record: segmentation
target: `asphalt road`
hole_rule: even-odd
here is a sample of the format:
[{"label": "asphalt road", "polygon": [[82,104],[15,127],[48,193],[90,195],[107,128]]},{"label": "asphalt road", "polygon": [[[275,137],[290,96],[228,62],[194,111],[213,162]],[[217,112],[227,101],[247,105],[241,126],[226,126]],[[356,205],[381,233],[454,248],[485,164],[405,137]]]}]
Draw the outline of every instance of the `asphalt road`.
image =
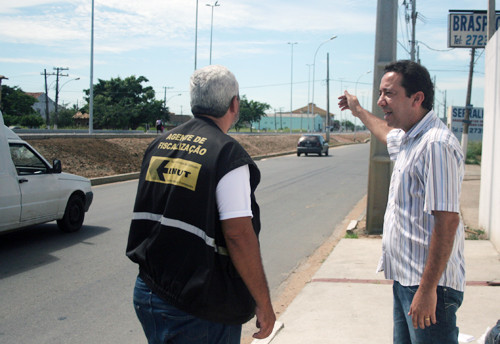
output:
[{"label": "asphalt road", "polygon": [[[69,234],[61,233],[54,222],[19,232],[0,236],[0,343],[49,344],[66,343],[147,343],[135,315],[131,303],[133,286],[138,268],[126,258],[124,253],[137,181],[130,181],[93,187],[94,201],[80,232]],[[258,161],[263,177],[257,193],[262,215],[261,245],[264,263],[272,292],[276,291],[281,282],[329,236],[334,228],[366,193],[369,144],[332,148],[328,157],[297,157],[293,155]]]}]

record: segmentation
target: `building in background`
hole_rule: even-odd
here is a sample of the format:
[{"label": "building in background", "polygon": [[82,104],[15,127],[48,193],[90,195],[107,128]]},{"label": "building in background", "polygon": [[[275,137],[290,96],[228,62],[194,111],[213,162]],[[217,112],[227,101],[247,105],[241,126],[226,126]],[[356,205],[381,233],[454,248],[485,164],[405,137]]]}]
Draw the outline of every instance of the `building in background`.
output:
[{"label": "building in background", "polygon": [[33,106],[33,107],[38,114],[44,119],[45,123],[47,123],[47,114],[46,99],[48,99],[48,112],[49,114],[55,112],[55,103],[50,97],[46,97],[44,92],[35,92],[33,93],[29,92],[25,92],[26,94],[31,96],[35,98],[37,101]]},{"label": "building in background", "polygon": [[[326,124],[326,111],[314,105],[314,114],[312,113],[313,107],[311,103],[309,105],[309,110],[307,105],[303,107],[293,110],[292,113],[288,112],[276,112],[268,114],[260,119],[260,121],[251,123],[253,130],[271,131],[290,130],[290,126],[293,131],[310,132],[324,132]],[[330,112],[330,122],[332,126],[335,115]]]}]

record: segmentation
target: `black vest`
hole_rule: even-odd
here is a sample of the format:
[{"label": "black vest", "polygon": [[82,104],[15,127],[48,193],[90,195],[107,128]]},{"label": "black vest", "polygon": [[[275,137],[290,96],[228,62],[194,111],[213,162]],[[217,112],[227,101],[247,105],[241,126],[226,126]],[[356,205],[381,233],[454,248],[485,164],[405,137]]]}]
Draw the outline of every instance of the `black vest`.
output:
[{"label": "black vest", "polygon": [[216,202],[216,187],[221,178],[230,171],[244,165],[249,164],[253,223],[257,236],[260,230],[260,212],[254,196],[254,192],[260,180],[260,172],[249,155],[237,141],[225,134],[209,119],[200,116],[168,132],[151,143],[144,155],[127,247],[127,256],[139,265],[139,275],[155,294],[174,306],[197,317],[216,322],[231,324],[242,324],[253,318],[255,302],[233,265],[227,251]]}]

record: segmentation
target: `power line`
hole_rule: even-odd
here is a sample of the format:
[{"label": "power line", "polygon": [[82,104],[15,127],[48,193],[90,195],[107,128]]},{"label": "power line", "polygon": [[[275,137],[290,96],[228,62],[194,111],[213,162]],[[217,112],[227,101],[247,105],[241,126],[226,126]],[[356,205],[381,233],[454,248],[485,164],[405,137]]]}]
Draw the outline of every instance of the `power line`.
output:
[{"label": "power line", "polygon": [[422,44],[430,50],[441,52],[445,52],[455,50],[455,48],[445,49],[436,49],[431,47],[425,43],[421,41],[417,41],[418,44]]}]

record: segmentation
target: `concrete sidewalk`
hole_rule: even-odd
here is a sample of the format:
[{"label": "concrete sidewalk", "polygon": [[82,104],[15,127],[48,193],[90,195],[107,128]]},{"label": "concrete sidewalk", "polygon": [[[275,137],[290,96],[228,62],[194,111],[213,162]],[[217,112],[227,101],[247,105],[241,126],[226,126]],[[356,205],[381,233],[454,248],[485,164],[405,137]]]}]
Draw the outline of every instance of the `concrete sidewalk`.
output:
[{"label": "concrete sidewalk", "polygon": [[[381,239],[368,237],[360,239],[342,239],[310,281],[297,296],[278,320],[274,335],[266,340],[254,340],[252,344],[354,343],[392,343],[392,281],[386,281],[382,273],[374,273],[381,253]],[[500,254],[489,240],[467,240],[465,244],[466,272],[467,285],[463,303],[457,314],[461,342],[476,342],[485,332],[487,328],[495,325],[500,315]],[[480,171],[478,166],[467,166],[462,193],[462,216],[467,227],[476,229]]]}]

